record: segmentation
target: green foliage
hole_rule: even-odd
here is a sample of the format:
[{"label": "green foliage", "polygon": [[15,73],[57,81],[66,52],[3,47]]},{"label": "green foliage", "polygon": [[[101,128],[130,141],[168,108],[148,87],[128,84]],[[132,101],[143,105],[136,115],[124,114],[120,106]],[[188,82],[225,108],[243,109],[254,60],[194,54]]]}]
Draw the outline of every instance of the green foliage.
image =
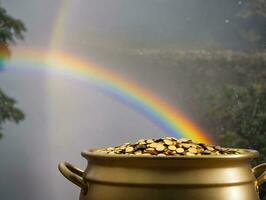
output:
[{"label": "green foliage", "polygon": [[24,23],[21,20],[13,18],[13,17],[7,14],[6,10],[0,7],[0,42],[5,44],[14,43],[15,41],[15,39],[22,39],[24,38],[23,34],[26,30]]},{"label": "green foliage", "polygon": [[[25,26],[21,20],[16,19],[11,16],[7,14],[6,10],[0,7],[0,70],[3,64],[3,62],[2,61],[10,57],[11,53],[10,48],[10,44],[15,43],[16,39],[20,40],[24,39],[23,34],[26,30]],[[3,123],[9,121],[17,123],[22,120],[24,119],[24,115],[21,110],[15,107],[16,101],[12,98],[11,98],[4,94],[2,90],[0,88],[0,137],[1,139],[2,135],[1,131]]]},{"label": "green foliage", "polygon": [[259,83],[253,83],[245,87],[233,86],[226,86],[223,93],[214,101],[209,112],[210,116],[210,120],[214,126],[215,131],[219,137],[221,143],[227,146],[240,147],[246,148],[257,149],[261,154],[259,162],[266,161],[266,85]]},{"label": "green foliage", "polygon": [[[13,18],[12,16],[8,15],[5,9],[0,7],[0,59],[6,59],[10,57],[11,53],[10,48],[9,49],[10,44],[15,43],[16,40],[20,40],[24,39],[24,35],[23,34],[26,30],[26,28],[24,24],[21,20]],[[0,64],[4,64],[2,63],[0,63]]]},{"label": "green foliage", "polygon": [[15,108],[16,101],[12,98],[9,97],[5,95],[1,89],[0,90],[0,137],[2,137],[1,128],[2,130],[2,124],[6,122],[6,121],[10,121],[13,122],[18,123],[22,120],[23,120],[25,116],[24,116],[23,112],[16,107]]}]

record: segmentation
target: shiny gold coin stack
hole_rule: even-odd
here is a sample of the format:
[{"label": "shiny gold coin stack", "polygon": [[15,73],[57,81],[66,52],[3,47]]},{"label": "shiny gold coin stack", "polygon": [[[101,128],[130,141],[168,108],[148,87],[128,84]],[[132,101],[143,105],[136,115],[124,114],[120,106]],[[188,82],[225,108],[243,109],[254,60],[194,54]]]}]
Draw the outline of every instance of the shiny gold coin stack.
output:
[{"label": "shiny gold coin stack", "polygon": [[141,139],[134,143],[126,143],[121,146],[97,149],[93,151],[98,153],[115,154],[123,154],[127,155],[146,156],[194,156],[215,155],[220,155],[239,154],[243,153],[241,149],[225,148],[219,146],[213,145],[209,145],[201,143],[194,142],[191,140],[183,138],[179,139],[172,137],[164,137],[166,138],[152,139]]}]

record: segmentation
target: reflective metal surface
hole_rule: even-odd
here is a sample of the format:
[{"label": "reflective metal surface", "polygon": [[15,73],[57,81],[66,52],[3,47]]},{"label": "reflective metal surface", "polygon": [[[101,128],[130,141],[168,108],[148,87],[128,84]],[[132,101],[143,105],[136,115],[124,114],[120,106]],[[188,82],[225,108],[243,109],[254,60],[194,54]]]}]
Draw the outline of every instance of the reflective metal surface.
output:
[{"label": "reflective metal surface", "polygon": [[258,156],[258,152],[253,150],[245,150],[245,153],[237,155],[207,156],[171,157],[141,156],[115,155],[110,155],[93,153],[89,151],[82,152],[82,156],[88,160],[88,166],[84,172],[65,162],[59,163],[59,169],[64,176],[75,184],[82,188],[80,195],[80,200],[140,200],[144,199],[159,200],[165,199],[170,200],[176,199],[191,200],[208,200],[212,199],[219,200],[259,200],[257,188],[266,180],[266,163],[251,169],[250,161],[254,158]]}]

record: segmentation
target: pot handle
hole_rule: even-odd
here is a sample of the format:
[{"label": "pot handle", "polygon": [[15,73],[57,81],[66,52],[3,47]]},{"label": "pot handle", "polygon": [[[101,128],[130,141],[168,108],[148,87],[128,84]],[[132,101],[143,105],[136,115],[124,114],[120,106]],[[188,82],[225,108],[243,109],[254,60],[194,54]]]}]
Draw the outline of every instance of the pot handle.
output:
[{"label": "pot handle", "polygon": [[258,190],[259,186],[260,186],[264,183],[266,182],[266,163],[262,163],[262,164],[255,166],[252,170],[252,171],[254,174],[256,178],[257,179],[255,184]]},{"label": "pot handle", "polygon": [[88,188],[88,187],[84,180],[83,179],[84,172],[83,171],[67,162],[60,162],[58,166],[58,168],[62,175],[70,181],[81,188],[83,193],[86,193]]}]

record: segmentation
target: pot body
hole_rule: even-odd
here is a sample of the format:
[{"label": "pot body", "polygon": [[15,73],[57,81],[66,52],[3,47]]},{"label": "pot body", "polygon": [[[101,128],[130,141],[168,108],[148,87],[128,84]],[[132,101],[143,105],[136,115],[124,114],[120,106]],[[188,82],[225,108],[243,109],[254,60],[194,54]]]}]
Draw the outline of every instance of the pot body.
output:
[{"label": "pot body", "polygon": [[259,200],[258,195],[254,188],[254,184],[248,184],[232,186],[208,187],[187,187],[183,186],[177,187],[157,187],[153,185],[148,186],[144,187],[138,186],[133,187],[131,186],[119,185],[121,186],[99,184],[93,183],[90,188],[87,194],[85,195],[81,192],[80,196],[80,200]]},{"label": "pot body", "polygon": [[246,156],[236,155],[219,157],[217,156],[201,157],[197,156],[189,157],[178,157],[172,158],[168,157],[132,156],[114,156],[98,155],[94,153],[84,152],[82,154],[88,161],[88,165],[85,171],[82,175],[83,187],[80,194],[80,200],[144,200],[148,199],[153,200],[210,200],[259,200],[256,183],[256,179],[251,167],[250,162],[251,158],[257,156],[255,151],[252,155]]}]

